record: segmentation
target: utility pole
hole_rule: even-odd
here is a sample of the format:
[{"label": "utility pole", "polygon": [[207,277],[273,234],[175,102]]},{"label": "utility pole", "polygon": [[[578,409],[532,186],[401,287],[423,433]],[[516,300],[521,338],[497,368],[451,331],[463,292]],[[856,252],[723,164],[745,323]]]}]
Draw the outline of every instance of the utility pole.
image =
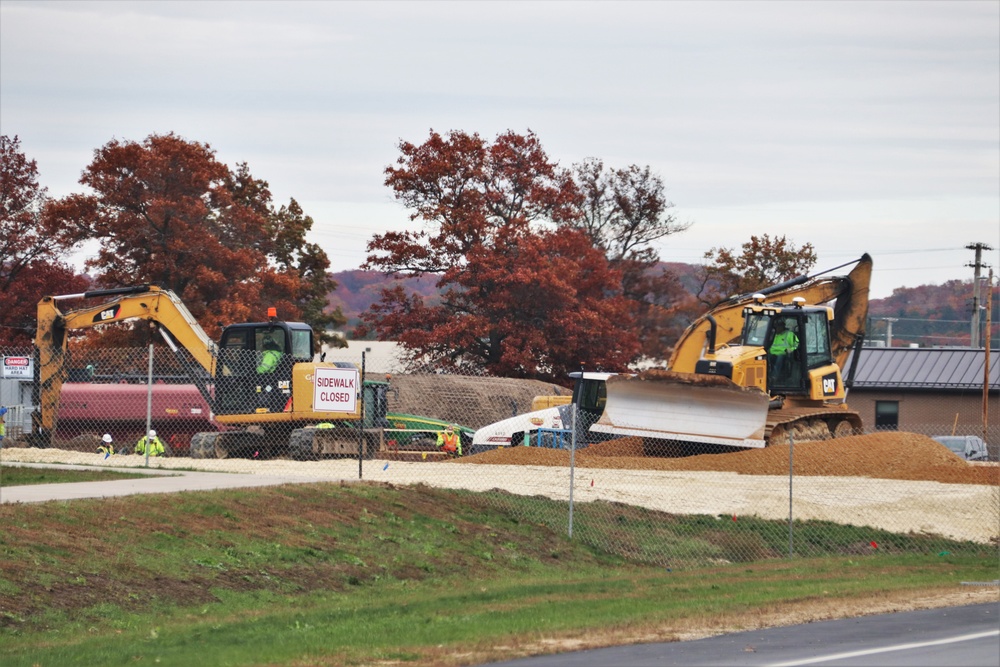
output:
[{"label": "utility pole", "polygon": [[990,372],[991,328],[992,301],[993,285],[993,270],[990,269],[987,283],[986,310],[985,345],[983,398],[982,415],[982,438],[984,442],[989,442],[988,433],[988,407]]},{"label": "utility pole", "polygon": [[972,311],[971,328],[970,347],[977,349],[980,345],[979,339],[980,329],[979,286],[980,281],[981,269],[990,266],[982,264],[982,251],[992,251],[993,248],[983,243],[971,243],[965,247],[975,252],[975,259],[974,263],[965,265],[974,268]]},{"label": "utility pole", "polygon": [[887,323],[886,343],[886,347],[892,347],[892,333],[893,323],[897,322],[898,318],[885,317],[887,318],[879,318]]}]

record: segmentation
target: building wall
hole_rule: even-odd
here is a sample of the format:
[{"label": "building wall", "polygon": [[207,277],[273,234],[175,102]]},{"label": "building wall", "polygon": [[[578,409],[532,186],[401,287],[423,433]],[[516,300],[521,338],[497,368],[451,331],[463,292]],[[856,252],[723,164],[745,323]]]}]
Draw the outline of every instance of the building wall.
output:
[{"label": "building wall", "polygon": [[[875,423],[875,406],[877,401],[898,401],[898,430],[932,435],[966,434],[983,435],[983,396],[981,391],[949,392],[928,390],[906,391],[895,389],[868,389],[854,388],[849,392],[848,403],[851,408],[859,412],[866,429],[873,430]],[[987,441],[990,446],[991,459],[996,460],[1000,454],[1000,392],[992,392],[989,397],[987,411]]]},{"label": "building wall", "polygon": [[325,360],[329,362],[349,362],[360,366],[363,352],[365,353],[366,372],[375,373],[390,373],[395,374],[403,372],[405,365],[401,359],[403,354],[401,348],[397,342],[389,341],[348,340],[346,348],[331,348],[324,345]]}]

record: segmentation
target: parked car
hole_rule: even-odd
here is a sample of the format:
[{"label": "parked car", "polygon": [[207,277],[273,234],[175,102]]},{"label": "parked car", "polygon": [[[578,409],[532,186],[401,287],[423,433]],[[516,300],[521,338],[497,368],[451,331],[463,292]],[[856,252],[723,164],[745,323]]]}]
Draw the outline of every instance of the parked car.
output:
[{"label": "parked car", "polygon": [[954,436],[932,436],[933,439],[946,447],[959,456],[970,461],[979,461],[988,459],[988,452],[986,443],[980,437],[972,435],[958,435]]}]

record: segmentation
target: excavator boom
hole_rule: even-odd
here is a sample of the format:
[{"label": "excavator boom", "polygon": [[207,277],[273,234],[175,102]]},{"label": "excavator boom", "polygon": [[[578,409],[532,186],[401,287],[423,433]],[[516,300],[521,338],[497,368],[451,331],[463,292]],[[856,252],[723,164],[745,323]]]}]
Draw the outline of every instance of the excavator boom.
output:
[{"label": "excavator boom", "polygon": [[754,293],[738,295],[729,298],[718,304],[688,327],[676,344],[668,364],[670,370],[683,373],[694,373],[697,361],[702,358],[706,350],[731,344],[741,336],[743,322],[743,308],[754,302],[754,294],[760,294],[789,303],[796,297],[803,297],[808,304],[821,305],[836,301],[834,320],[831,324],[831,344],[835,363],[843,368],[851,349],[860,335],[863,339],[868,307],[868,292],[873,262],[869,254],[864,254],[847,276],[802,276]]},{"label": "excavator boom", "polygon": [[[36,404],[40,407],[34,418],[33,433],[45,435],[55,432],[61,389],[68,373],[66,361],[67,332],[128,320],[141,319],[155,322],[179,344],[210,377],[213,373],[216,346],[180,299],[172,292],[149,284],[124,288],[92,291],[83,293],[44,297],[37,305],[36,345],[39,357]],[[59,302],[82,298],[99,298],[106,299],[97,305],[65,311],[59,309]],[[175,345],[168,337],[168,344]]]}]

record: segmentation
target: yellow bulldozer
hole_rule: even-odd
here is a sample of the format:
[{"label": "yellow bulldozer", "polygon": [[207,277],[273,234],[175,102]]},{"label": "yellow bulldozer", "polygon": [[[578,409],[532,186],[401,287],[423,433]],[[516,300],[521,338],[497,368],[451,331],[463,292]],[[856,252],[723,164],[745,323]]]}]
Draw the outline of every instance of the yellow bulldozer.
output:
[{"label": "yellow bulldozer", "polygon": [[[755,293],[734,296],[717,305],[690,326],[675,347],[666,369],[653,369],[633,375],[618,375],[607,378],[607,401],[601,418],[590,429],[595,433],[643,437],[647,451],[664,451],[664,443],[699,443],[698,451],[722,451],[731,447],[761,447],[774,444],[841,437],[862,429],[861,417],[846,405],[847,386],[841,372],[852,348],[859,348],[864,338],[872,260],[866,253],[845,277],[803,276]],[[782,328],[792,333],[778,335]]]}]

